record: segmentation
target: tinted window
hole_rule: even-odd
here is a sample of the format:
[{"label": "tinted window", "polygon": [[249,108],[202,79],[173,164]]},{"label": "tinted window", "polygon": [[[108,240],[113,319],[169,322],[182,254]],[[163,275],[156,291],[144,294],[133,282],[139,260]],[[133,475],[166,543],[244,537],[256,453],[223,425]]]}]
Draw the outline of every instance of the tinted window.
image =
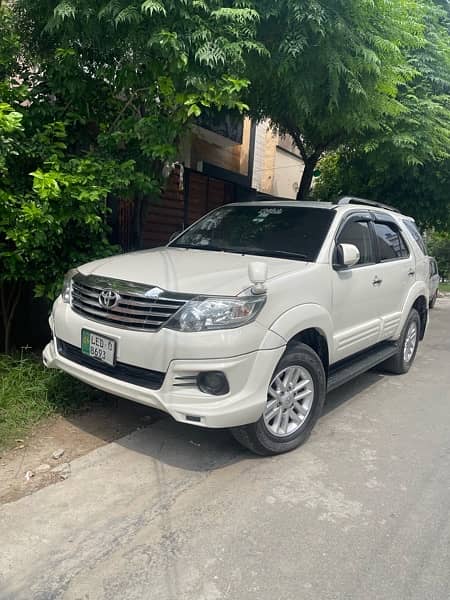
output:
[{"label": "tinted window", "polygon": [[414,221],[408,220],[404,220],[403,222],[413,237],[413,238],[417,243],[424,254],[428,253],[427,252],[425,244],[423,239]]},{"label": "tinted window", "polygon": [[311,261],[316,259],[335,214],[333,210],[316,208],[278,206],[237,205],[225,206],[211,213],[196,223],[170,246],[216,251],[221,251]]},{"label": "tinted window", "polygon": [[434,259],[430,259],[430,275],[433,276],[437,274],[438,272],[437,264],[435,260]]},{"label": "tinted window", "polygon": [[403,258],[409,256],[409,252],[405,243],[400,233],[395,228],[388,224],[384,223],[374,223],[374,226],[377,239],[380,261]]},{"label": "tinted window", "polygon": [[338,237],[337,242],[339,244],[343,243],[356,245],[360,253],[360,259],[357,264],[368,264],[374,262],[370,232],[368,223],[364,221],[351,221],[344,225],[344,226]]}]

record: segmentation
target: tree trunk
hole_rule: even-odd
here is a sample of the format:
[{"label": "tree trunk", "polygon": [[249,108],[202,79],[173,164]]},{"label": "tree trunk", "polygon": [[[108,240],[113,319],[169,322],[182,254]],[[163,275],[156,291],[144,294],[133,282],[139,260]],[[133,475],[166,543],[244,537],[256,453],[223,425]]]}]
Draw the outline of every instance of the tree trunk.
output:
[{"label": "tree trunk", "polygon": [[306,199],[311,187],[313,178],[314,171],[320,157],[314,154],[305,160],[304,159],[305,167],[301,179],[296,199],[300,201]]},{"label": "tree trunk", "polygon": [[142,245],[142,215],[143,195],[140,193],[136,193],[133,199],[132,222],[132,240],[131,244],[133,250],[140,250]]},{"label": "tree trunk", "polygon": [[13,282],[8,290],[6,288],[6,284],[0,285],[0,308],[2,316],[3,326],[4,331],[3,338],[3,348],[5,353],[9,354],[11,350],[11,337],[12,327],[16,310],[20,297],[22,289],[22,282]]}]

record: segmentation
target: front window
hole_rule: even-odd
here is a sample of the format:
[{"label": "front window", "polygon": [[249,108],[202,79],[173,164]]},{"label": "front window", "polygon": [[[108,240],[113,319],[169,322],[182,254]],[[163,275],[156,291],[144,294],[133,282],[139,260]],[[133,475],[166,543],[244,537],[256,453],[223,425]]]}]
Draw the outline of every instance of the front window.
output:
[{"label": "front window", "polygon": [[346,223],[339,235],[337,241],[338,244],[352,244],[356,246],[360,253],[360,258],[357,265],[373,264],[375,260],[372,247],[372,242],[368,221],[361,221],[351,220]]},{"label": "front window", "polygon": [[171,244],[172,247],[188,248],[284,258],[311,262],[316,260],[335,213],[331,209],[285,206],[232,205],[220,208],[201,219]]}]

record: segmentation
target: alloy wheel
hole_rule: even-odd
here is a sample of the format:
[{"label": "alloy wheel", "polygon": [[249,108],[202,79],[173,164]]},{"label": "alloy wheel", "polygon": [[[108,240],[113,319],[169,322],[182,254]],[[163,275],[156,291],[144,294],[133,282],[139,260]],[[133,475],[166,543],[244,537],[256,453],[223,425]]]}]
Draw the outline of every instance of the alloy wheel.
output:
[{"label": "alloy wheel", "polygon": [[311,375],[307,369],[301,366],[289,366],[276,374],[269,387],[267,402],[263,417],[265,425],[270,433],[277,437],[286,437],[296,432],[303,424],[311,411],[314,398],[314,383]]},{"label": "alloy wheel", "polygon": [[418,331],[416,322],[411,322],[408,328],[405,338],[403,354],[403,358],[406,364],[410,362],[414,354],[417,342],[417,337]]}]

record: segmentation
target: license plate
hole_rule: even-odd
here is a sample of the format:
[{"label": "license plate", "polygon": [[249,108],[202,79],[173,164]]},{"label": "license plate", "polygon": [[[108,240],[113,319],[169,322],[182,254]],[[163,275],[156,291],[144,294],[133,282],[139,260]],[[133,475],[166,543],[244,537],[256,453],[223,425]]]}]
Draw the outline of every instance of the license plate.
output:
[{"label": "license plate", "polygon": [[82,353],[101,362],[105,363],[111,366],[115,366],[116,342],[109,338],[97,334],[83,328],[81,335],[81,349]]}]

